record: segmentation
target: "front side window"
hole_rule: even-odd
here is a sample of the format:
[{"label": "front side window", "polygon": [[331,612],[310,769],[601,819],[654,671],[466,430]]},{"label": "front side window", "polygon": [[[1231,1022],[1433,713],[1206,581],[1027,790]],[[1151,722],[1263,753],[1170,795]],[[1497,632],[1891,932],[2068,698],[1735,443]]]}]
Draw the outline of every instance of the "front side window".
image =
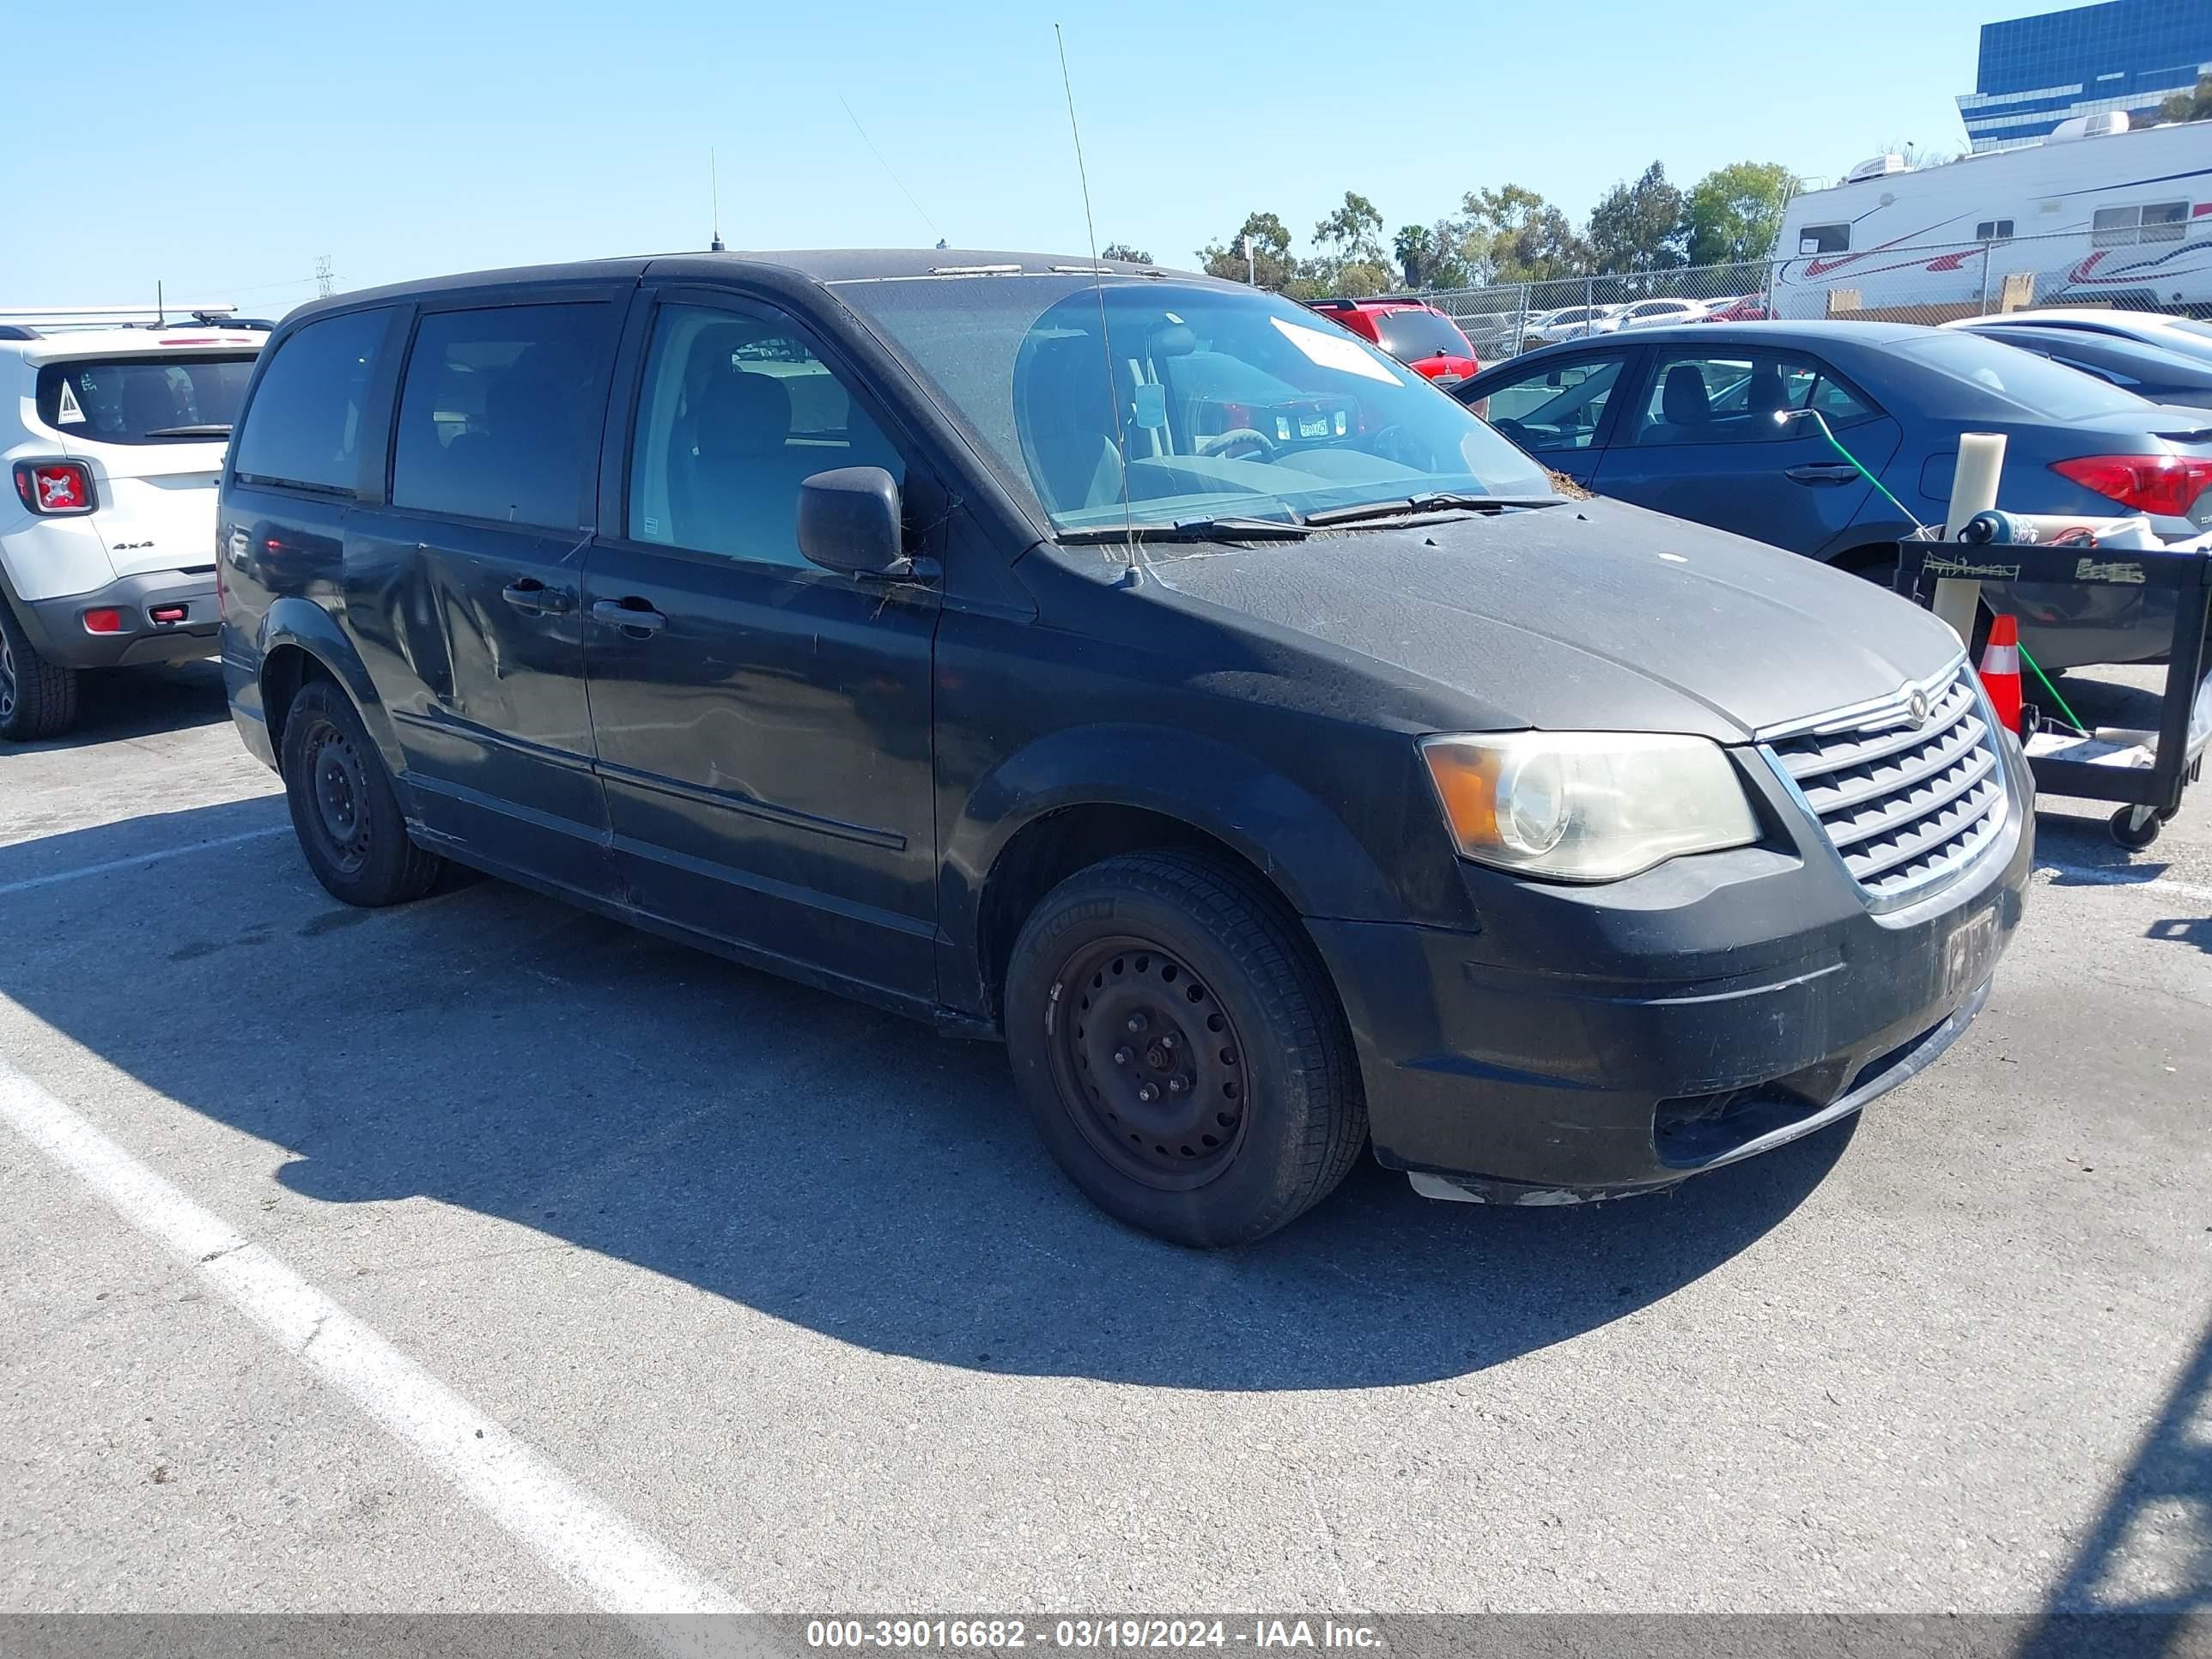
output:
[{"label": "front side window", "polygon": [[39,372],[35,397],[40,421],[70,439],[131,445],[216,441],[228,436],[253,368],[254,356],[248,352],[232,356],[73,361],[46,365]]},{"label": "front side window", "polygon": [[779,318],[672,303],[658,310],[640,400],[631,458],[628,526],[631,539],[790,566],[804,564],[795,532],[800,485],[814,473],[850,466],[880,466],[903,484],[903,463],[879,427],[818,356],[795,325]]},{"label": "front side window", "polygon": [[1522,447],[1535,454],[1584,449],[1592,444],[1625,362],[1614,355],[1571,360],[1508,382],[1490,393],[1476,410]]},{"label": "front side window", "polygon": [[1849,251],[1850,244],[1850,227],[1848,222],[1804,227],[1800,233],[1798,252],[1802,255],[1832,254]]},{"label": "front side window", "polygon": [[1647,446],[1779,441],[1817,433],[1812,423],[1779,421],[1775,416],[1792,410],[1816,409],[1832,428],[1864,418],[1873,413],[1865,403],[1810,360],[1765,352],[1680,354],[1661,358],[1639,419],[1634,441]]},{"label": "front side window", "polygon": [[405,373],[392,453],[392,499],[396,507],[460,517],[559,529],[575,529],[584,523],[589,477],[598,447],[612,308],[605,304],[514,305],[429,314],[420,319]]},{"label": "front side window", "polygon": [[1297,306],[1247,289],[1146,279],[1105,282],[1043,274],[836,284],[838,293],[899,347],[1017,494],[1034,499],[1062,533],[1101,532],[1130,516],[1149,526],[1228,515],[1283,518],[1316,510],[1380,505],[1433,492],[1553,500],[1548,478],[1469,411],[1389,356]]},{"label": "front side window", "polygon": [[252,483],[283,484],[350,495],[359,489],[360,451],[373,372],[392,314],[386,307],[312,321],[277,343],[232,447],[237,476]]}]

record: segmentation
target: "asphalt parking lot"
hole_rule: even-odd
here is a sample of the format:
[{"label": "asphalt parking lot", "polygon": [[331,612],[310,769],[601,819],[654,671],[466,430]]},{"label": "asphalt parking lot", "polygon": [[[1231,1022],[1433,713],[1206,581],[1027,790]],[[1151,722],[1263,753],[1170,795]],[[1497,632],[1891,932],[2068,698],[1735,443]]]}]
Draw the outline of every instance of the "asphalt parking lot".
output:
[{"label": "asphalt parking lot", "polygon": [[[1199,1257],[1119,1229],[1066,1185],[1018,1117],[1001,1054],[695,954],[490,881],[379,914],[341,908],[307,873],[272,777],[240,747],[210,664],[103,686],[77,734],[0,757],[0,1197],[14,1239],[0,1267],[0,1610],[549,1610],[679,1601],[773,1609],[1988,1610],[2212,1606],[2212,794],[2130,862],[2088,808],[2045,807],[2032,915],[1984,1016],[1943,1064],[1841,1129],[1659,1198],[1581,1209],[1499,1211],[1429,1203],[1371,1164],[1305,1222],[1246,1253]],[[2084,692],[2084,714],[2124,715],[2131,692]]]}]

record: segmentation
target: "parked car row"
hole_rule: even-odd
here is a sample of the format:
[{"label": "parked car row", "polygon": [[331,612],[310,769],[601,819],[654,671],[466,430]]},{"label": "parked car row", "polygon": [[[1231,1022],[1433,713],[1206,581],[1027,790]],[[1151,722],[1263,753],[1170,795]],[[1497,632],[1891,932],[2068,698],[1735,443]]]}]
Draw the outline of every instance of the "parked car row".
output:
[{"label": "parked car row", "polygon": [[[1950,496],[1960,433],[2002,433],[2008,441],[2002,501],[2014,511],[2093,515],[2142,512],[2163,536],[2196,535],[2212,523],[2212,427],[2199,412],[2152,403],[2120,386],[1974,331],[1855,322],[1757,323],[1676,329],[1550,346],[1498,365],[1452,392],[1536,459],[1596,492],[1725,529],[1886,582],[1894,566],[1894,543],[1919,520],[1941,520]],[[2170,599],[2099,586],[1989,590],[2021,623],[2030,652],[2046,667],[2134,660],[2161,652],[2171,631]]]}]

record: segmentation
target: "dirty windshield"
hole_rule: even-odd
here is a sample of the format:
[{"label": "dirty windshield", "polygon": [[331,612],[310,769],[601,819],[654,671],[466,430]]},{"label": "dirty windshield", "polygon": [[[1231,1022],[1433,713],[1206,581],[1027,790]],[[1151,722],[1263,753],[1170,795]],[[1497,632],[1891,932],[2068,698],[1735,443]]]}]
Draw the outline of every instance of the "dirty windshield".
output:
[{"label": "dirty windshield", "polygon": [[1268,295],[1146,278],[1104,282],[1061,276],[1000,276],[840,285],[842,295],[890,335],[980,442],[1017,494],[1035,500],[1061,533],[1109,529],[1128,517],[1147,525],[1231,518],[1298,520],[1311,514],[1439,495],[1528,500],[1553,495],[1547,477],[1514,447],[1414,373],[1313,312]]}]

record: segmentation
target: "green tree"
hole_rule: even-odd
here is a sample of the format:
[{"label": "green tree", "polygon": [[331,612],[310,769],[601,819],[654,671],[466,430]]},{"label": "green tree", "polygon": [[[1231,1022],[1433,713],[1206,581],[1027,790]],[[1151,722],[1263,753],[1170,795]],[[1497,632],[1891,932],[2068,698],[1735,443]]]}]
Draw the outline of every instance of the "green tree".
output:
[{"label": "green tree", "polygon": [[1655,161],[1635,182],[1619,182],[1592,210],[1586,234],[1596,271],[1609,273],[1638,273],[1668,269],[1685,263],[1681,245],[1684,204],[1683,193],[1667,180],[1662,164]]},{"label": "green tree", "polygon": [[2173,93],[2161,102],[2156,116],[2160,123],[2180,123],[2212,118],[2212,75],[2199,76],[2192,91]]},{"label": "green tree", "polygon": [[1462,199],[1461,216],[1439,223],[1438,240],[1461,263],[1462,280],[1451,286],[1545,281],[1582,273],[1589,265],[1590,248],[1564,214],[1534,191],[1510,183],[1501,187],[1469,191]]},{"label": "green tree", "polygon": [[1359,262],[1381,265],[1387,262],[1379,238],[1385,220],[1367,198],[1347,190],[1340,205],[1316,224],[1313,234],[1318,256],[1343,264]]},{"label": "green tree", "polygon": [[1291,257],[1291,236],[1278,216],[1269,212],[1253,212],[1225,242],[1210,243],[1197,252],[1203,269],[1209,275],[1240,282],[1248,280],[1246,242],[1249,238],[1251,248],[1251,277],[1261,288],[1279,292],[1288,288],[1299,274],[1297,264]]},{"label": "green tree", "polygon": [[1744,161],[1716,169],[1687,191],[1681,210],[1688,264],[1700,265],[1759,260],[1767,257],[1779,230],[1783,211],[1795,182],[1794,174],[1780,163]]},{"label": "green tree", "polygon": [[1430,281],[1429,274],[1436,264],[1437,240],[1431,228],[1415,223],[1401,227],[1395,234],[1392,251],[1408,288],[1419,289]]},{"label": "green tree", "polygon": [[1099,254],[1102,258],[1125,261],[1150,265],[1156,264],[1149,252],[1140,251],[1128,244],[1116,242],[1109,244]]}]

